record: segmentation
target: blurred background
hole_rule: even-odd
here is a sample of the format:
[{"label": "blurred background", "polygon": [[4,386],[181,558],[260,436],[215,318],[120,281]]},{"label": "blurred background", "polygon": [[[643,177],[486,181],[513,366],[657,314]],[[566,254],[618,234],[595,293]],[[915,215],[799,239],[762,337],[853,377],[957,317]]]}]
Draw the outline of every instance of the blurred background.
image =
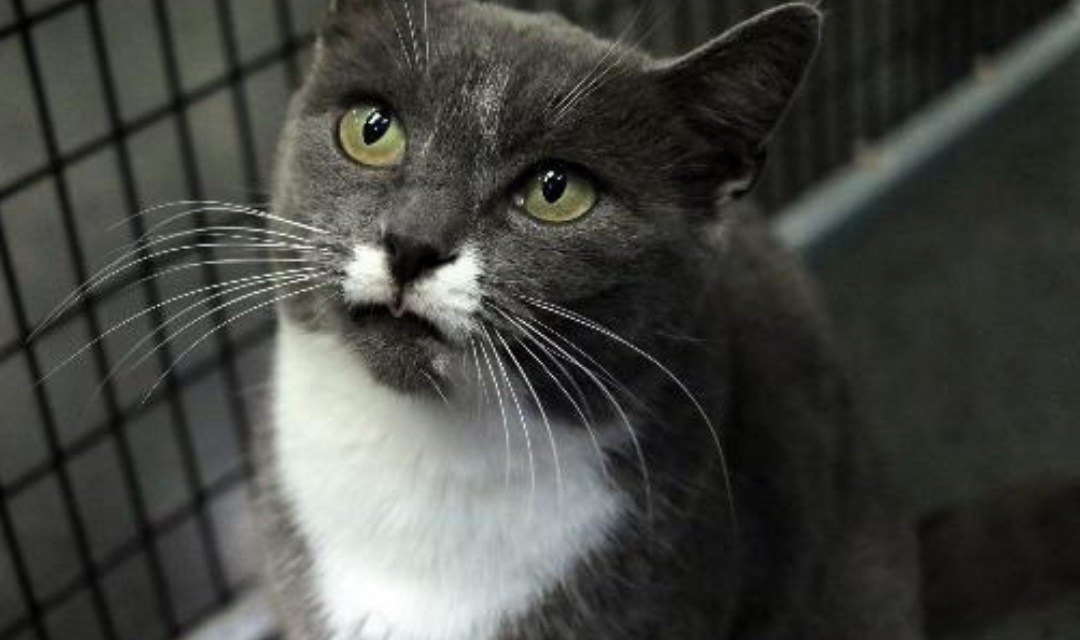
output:
[{"label": "blurred background", "polygon": [[[131,266],[51,318],[55,306],[162,221],[175,217],[167,233],[182,233],[203,224],[250,225],[259,222],[232,207],[183,204],[203,200],[266,207],[268,172],[287,100],[303,76],[323,0],[0,0],[0,640],[145,640],[186,637],[254,640],[273,636],[272,624],[257,594],[246,450],[249,425],[261,414],[266,346],[274,322],[264,295],[227,307],[223,284],[265,272],[257,254],[172,250],[203,236],[185,235],[140,248]],[[1080,169],[1080,13],[1070,0],[829,0],[825,44],[802,96],[774,143],[768,172],[758,191],[782,234],[811,263],[833,312],[870,435],[883,451],[885,470],[920,517],[929,634],[954,640],[1073,639],[1080,637]],[[654,0],[634,23],[642,0],[520,1],[519,8],[556,11],[612,37],[622,33],[658,54],[685,51],[773,0]],[[36,326],[49,317],[54,321],[27,347]],[[410,0],[390,0],[401,19]],[[89,342],[81,356],[53,371]]]}]

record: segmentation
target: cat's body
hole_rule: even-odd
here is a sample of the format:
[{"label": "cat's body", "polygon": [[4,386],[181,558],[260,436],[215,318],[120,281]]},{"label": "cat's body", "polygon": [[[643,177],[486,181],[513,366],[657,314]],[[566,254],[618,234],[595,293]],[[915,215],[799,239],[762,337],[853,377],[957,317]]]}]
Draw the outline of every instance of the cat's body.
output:
[{"label": "cat's body", "polygon": [[[541,91],[520,78],[522,66],[497,55],[499,46],[541,28],[540,45],[562,43],[591,68],[607,49],[565,26],[454,0],[435,0],[431,27],[458,31],[425,59],[444,57],[447,70],[481,60],[485,70],[458,81],[466,91],[431,108],[433,124],[423,137],[422,106],[394,105],[413,118],[411,155],[392,171],[370,174],[335,160],[318,136],[333,114],[331,89],[393,101],[383,90],[347,87],[347,61],[325,40],[315,75],[293,112],[280,171],[278,210],[336,240],[327,243],[337,294],[303,293],[282,307],[270,423],[258,441],[261,514],[267,535],[268,574],[289,640],[521,640],[525,639],[913,640],[918,628],[910,532],[879,493],[855,433],[843,379],[806,282],[754,213],[730,204],[719,218],[703,213],[715,207],[696,195],[708,165],[716,170],[712,201],[744,184],[757,148],[741,153],[729,122],[748,128],[775,124],[809,57],[801,43],[798,67],[772,77],[783,96],[769,115],[730,112],[714,146],[732,146],[711,160],[656,130],[640,137],[641,151],[619,143],[646,120],[608,111],[643,86],[628,82],[574,123],[578,143],[543,142],[564,160],[591,165],[604,197],[578,226],[533,226],[500,190],[496,158],[512,166],[524,135],[515,128],[514,97]],[[380,244],[402,219],[410,233],[453,236],[454,249],[415,280],[403,282],[395,253]],[[359,60],[348,29],[377,21],[379,2],[346,0],[330,37]],[[817,28],[814,10],[795,6],[751,25],[741,37],[769,26],[786,38]],[[667,168],[619,185],[617,170],[603,165],[639,154]],[[653,63],[630,52],[619,63],[653,74]],[[468,171],[447,182],[457,152]],[[355,72],[359,85],[371,81],[362,61]],[[540,65],[544,46],[522,58]],[[463,221],[450,227],[439,218],[444,212]],[[412,48],[419,63],[427,43]]]}]

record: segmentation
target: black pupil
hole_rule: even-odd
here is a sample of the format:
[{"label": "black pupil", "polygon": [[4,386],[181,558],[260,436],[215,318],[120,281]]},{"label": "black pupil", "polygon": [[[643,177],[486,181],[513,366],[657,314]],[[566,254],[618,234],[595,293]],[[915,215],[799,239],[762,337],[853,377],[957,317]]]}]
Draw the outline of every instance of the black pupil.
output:
[{"label": "black pupil", "polygon": [[558,168],[553,168],[545,171],[540,178],[543,196],[549,204],[555,204],[565,195],[569,181],[569,177],[566,171]]},{"label": "black pupil", "polygon": [[380,111],[376,110],[371,113],[365,123],[363,130],[363,140],[366,145],[370,145],[374,144],[383,138],[392,125],[392,119]]}]

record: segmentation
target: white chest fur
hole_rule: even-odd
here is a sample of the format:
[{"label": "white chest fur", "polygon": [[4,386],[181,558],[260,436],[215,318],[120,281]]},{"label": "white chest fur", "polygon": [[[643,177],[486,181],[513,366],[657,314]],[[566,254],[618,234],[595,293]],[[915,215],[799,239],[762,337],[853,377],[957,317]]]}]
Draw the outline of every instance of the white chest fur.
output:
[{"label": "white chest fur", "polygon": [[520,423],[511,422],[510,474],[502,418],[492,413],[468,425],[463,418],[451,418],[440,404],[414,400],[377,384],[346,346],[333,337],[311,335],[284,323],[278,342],[275,405],[275,450],[280,466],[282,487],[313,554],[316,595],[335,640],[485,640],[492,637],[503,620],[526,611],[586,554],[600,546],[621,512],[619,495],[605,483],[594,448],[576,429],[553,428],[561,472],[561,494],[557,489],[550,438],[540,422],[530,425],[535,483],[526,460],[526,445]]}]

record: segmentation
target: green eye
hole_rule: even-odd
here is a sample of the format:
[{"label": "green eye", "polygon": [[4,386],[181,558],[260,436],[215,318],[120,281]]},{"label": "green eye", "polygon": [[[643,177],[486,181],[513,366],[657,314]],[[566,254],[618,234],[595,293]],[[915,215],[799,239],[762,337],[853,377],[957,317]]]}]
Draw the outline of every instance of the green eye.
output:
[{"label": "green eye", "polygon": [[342,150],[353,160],[364,165],[374,167],[388,167],[400,164],[405,154],[407,143],[407,136],[404,128],[391,112],[383,108],[375,106],[362,106],[349,110],[340,120],[338,135]]},{"label": "green eye", "polygon": [[559,224],[572,222],[581,218],[590,212],[594,207],[598,198],[596,188],[591,180],[578,172],[559,164],[554,164],[545,167],[530,179],[518,201],[519,206],[533,217],[546,222]]}]

